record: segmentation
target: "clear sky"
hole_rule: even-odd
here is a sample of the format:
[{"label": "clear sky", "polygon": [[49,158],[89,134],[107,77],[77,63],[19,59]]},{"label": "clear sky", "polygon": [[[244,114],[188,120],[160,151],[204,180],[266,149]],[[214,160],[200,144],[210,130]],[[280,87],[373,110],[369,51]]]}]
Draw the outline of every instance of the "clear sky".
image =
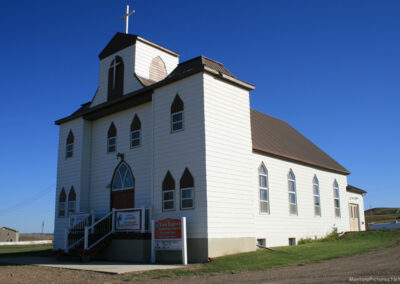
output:
[{"label": "clear sky", "polygon": [[181,54],[181,62],[202,54],[223,63],[236,77],[256,85],[256,90],[251,93],[251,107],[288,122],[353,173],[348,178],[349,184],[368,190],[365,200],[365,207],[390,206],[400,207],[399,185],[400,91],[400,1],[366,0],[284,1],[233,1],[142,0],[52,1],[19,1],[3,0],[0,5],[0,55],[2,66],[0,70],[0,132],[0,226],[10,226],[25,232],[40,232],[43,219],[46,233],[53,231],[58,133],[54,121],[71,113],[83,103],[91,100],[98,83],[98,55],[116,32],[124,32],[124,24],[120,19],[128,2],[137,11],[130,20],[130,31]]}]

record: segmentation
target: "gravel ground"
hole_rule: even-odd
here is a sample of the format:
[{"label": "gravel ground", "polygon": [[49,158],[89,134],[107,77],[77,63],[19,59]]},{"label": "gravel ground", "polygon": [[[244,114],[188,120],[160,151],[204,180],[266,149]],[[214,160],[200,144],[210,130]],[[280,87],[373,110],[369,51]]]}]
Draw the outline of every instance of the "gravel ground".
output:
[{"label": "gravel ground", "polygon": [[98,284],[103,283],[126,283],[132,281],[138,283],[188,283],[192,284],[197,283],[343,283],[347,282],[356,283],[386,283],[384,282],[400,283],[400,246],[392,248],[382,249],[362,254],[315,263],[302,266],[295,266],[279,268],[275,268],[262,271],[243,272],[234,274],[228,273],[206,276],[195,276],[174,278],[158,279],[151,279],[150,277],[136,274],[110,275],[110,274],[62,269],[33,266],[20,266],[6,265],[0,266],[0,283],[94,283]]}]

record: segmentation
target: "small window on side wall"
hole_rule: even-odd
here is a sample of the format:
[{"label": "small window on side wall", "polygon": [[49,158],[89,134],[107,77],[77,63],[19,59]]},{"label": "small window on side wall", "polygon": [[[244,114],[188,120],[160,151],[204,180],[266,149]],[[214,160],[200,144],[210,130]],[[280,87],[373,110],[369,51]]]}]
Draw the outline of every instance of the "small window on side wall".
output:
[{"label": "small window on side wall", "polygon": [[114,124],[115,123],[111,123],[111,124],[108,131],[107,140],[107,152],[110,153],[115,152],[116,150],[116,142],[117,130]]},{"label": "small window on side wall", "polygon": [[130,139],[131,137],[130,143],[130,147],[132,148],[139,147],[141,144],[141,122],[138,116],[135,114],[134,118],[131,124],[131,132]]},{"label": "small window on side wall", "polygon": [[66,158],[71,158],[73,156],[74,140],[74,136],[72,132],[72,130],[70,130],[70,131],[67,138],[66,145]]},{"label": "small window on side wall", "polygon": [[168,171],[163,181],[162,188],[162,207],[163,211],[171,211],[175,210],[175,181],[170,172]]},{"label": "small window on side wall", "polygon": [[76,194],[74,188],[75,187],[71,187],[71,188],[68,195],[68,215],[70,215],[76,212]]},{"label": "small window on side wall", "polygon": [[64,188],[62,188],[62,189],[59,196],[58,213],[58,217],[65,217],[66,215],[66,194]]},{"label": "small window on side wall", "polygon": [[184,104],[179,95],[176,95],[174,100],[171,106],[171,133],[180,131],[184,129]]},{"label": "small window on side wall", "polygon": [[194,181],[193,177],[187,167],[185,170],[180,180],[181,208],[182,210],[189,209],[193,209],[194,207]]}]

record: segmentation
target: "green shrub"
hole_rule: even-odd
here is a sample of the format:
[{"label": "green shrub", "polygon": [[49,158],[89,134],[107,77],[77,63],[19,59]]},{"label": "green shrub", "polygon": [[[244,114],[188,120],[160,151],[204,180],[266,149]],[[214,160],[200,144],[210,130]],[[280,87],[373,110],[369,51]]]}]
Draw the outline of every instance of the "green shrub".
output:
[{"label": "green shrub", "polygon": [[332,232],[327,234],[325,237],[319,238],[318,239],[316,235],[314,238],[305,238],[301,239],[298,241],[298,245],[302,245],[307,244],[319,242],[332,241],[338,240],[340,239],[340,235],[335,231],[337,230],[333,230]]}]

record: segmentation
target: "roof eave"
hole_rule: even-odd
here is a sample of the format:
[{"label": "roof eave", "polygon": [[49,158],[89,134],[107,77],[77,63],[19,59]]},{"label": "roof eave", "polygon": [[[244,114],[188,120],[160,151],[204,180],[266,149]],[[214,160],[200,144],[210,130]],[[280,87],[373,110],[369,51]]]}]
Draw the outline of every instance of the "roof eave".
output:
[{"label": "roof eave", "polygon": [[285,160],[290,161],[309,166],[328,171],[345,175],[349,175],[350,173],[349,171],[345,170],[341,170],[330,167],[316,163],[315,163],[308,161],[303,160],[298,158],[286,155],[280,154],[282,153],[277,153],[270,151],[255,147],[253,147],[253,151],[273,157],[279,158]]},{"label": "roof eave", "polygon": [[253,85],[244,81],[228,76],[217,71],[207,66],[203,66],[205,72],[207,72],[213,75],[216,75],[222,79],[223,79],[233,84],[243,88],[249,91],[251,91],[255,89],[255,85]]}]

